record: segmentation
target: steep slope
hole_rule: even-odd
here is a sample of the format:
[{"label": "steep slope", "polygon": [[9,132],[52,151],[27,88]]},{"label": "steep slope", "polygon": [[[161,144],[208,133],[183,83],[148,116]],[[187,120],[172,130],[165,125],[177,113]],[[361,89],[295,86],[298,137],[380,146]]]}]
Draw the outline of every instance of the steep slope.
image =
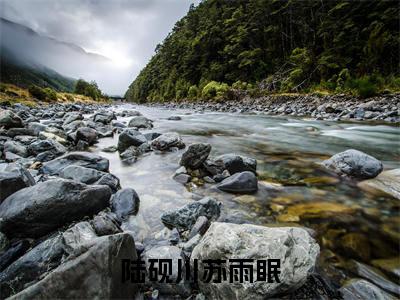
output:
[{"label": "steep slope", "polygon": [[366,75],[377,74],[385,76],[399,73],[398,1],[393,1],[303,0],[305,1],[250,0],[246,1],[204,0],[196,7],[192,6],[186,16],[178,22],[163,43],[157,46],[155,54],[128,89],[126,96],[129,100],[141,102],[180,99],[200,92],[207,83],[213,80],[231,85],[236,82],[236,86],[263,82],[268,88],[283,91],[298,91],[320,83],[335,86],[350,76],[357,78]]}]

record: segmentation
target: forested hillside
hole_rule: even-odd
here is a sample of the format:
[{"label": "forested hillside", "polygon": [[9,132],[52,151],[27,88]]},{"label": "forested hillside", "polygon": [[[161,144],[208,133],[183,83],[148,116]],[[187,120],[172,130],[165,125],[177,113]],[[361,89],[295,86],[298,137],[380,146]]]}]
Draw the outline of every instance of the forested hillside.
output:
[{"label": "forested hillside", "polygon": [[316,86],[334,92],[341,92],[354,89],[367,96],[384,87],[399,87],[399,1],[307,0],[300,1],[252,0],[204,0],[196,7],[192,6],[186,16],[178,22],[163,43],[156,47],[155,54],[128,89],[126,96],[129,100],[142,102],[151,101],[162,101],[187,98],[202,98],[225,97],[232,88],[262,93],[308,91]]}]

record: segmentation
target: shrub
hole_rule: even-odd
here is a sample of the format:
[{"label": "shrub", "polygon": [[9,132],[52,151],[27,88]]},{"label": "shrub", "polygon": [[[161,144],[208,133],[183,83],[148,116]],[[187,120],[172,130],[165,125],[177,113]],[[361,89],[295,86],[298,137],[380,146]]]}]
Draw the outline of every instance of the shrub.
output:
[{"label": "shrub", "polygon": [[365,76],[357,79],[350,80],[348,84],[351,89],[353,90],[356,95],[362,98],[366,98],[371,97],[376,95],[378,91],[378,84],[373,82],[369,76]]},{"label": "shrub", "polygon": [[45,101],[47,96],[45,90],[35,85],[31,85],[28,90],[31,95],[39,100]]},{"label": "shrub", "polygon": [[43,90],[46,95],[46,99],[47,101],[51,100],[53,101],[57,101],[57,95],[56,91],[51,88],[48,87]]},{"label": "shrub", "polygon": [[229,90],[229,86],[225,83],[221,83],[214,81],[212,81],[205,85],[202,91],[202,97],[206,98],[207,99],[213,99],[220,100],[226,97]]},{"label": "shrub", "polygon": [[199,90],[197,86],[196,85],[192,85],[192,87],[191,85],[188,91],[188,98],[191,99],[195,99],[197,98],[199,94]]},{"label": "shrub", "polygon": [[102,94],[95,81],[93,81],[89,83],[82,79],[80,79],[76,82],[75,87],[75,93],[90,97],[94,100],[101,98]]}]

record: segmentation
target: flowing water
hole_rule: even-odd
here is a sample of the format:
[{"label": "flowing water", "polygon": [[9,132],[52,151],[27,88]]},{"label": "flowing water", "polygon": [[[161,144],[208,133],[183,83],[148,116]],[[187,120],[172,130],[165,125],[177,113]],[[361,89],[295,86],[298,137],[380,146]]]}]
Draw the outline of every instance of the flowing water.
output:
[{"label": "flowing water", "polygon": [[[227,153],[234,153],[256,158],[258,165],[259,191],[252,195],[237,195],[221,192],[211,184],[185,186],[173,180],[174,171],[179,168],[179,160],[184,150],[165,153],[151,152],[140,157],[137,162],[127,166],[121,162],[117,153],[105,153],[100,149],[117,143],[118,137],[101,139],[93,151],[110,159],[110,172],[120,178],[122,187],[133,187],[140,197],[140,208],[137,216],[132,216],[122,227],[133,232],[136,240],[145,244],[167,242],[168,232],[160,221],[160,214],[169,209],[173,209],[204,196],[211,196],[222,202],[222,214],[219,220],[237,223],[249,223],[273,226],[278,223],[282,225],[304,225],[312,229],[322,248],[321,258],[325,254],[338,253],[345,258],[351,254],[341,248],[340,237],[348,233],[358,233],[367,239],[356,240],[361,248],[369,247],[368,253],[362,257],[367,264],[370,259],[398,256],[397,244],[399,223],[399,200],[365,193],[357,187],[356,183],[340,179],[319,165],[323,160],[334,154],[351,148],[363,151],[382,161],[385,169],[399,168],[400,130],[394,126],[353,123],[318,121],[303,118],[275,117],[258,114],[236,114],[174,110],[128,105],[115,107],[116,110],[135,109],[154,121],[154,129],[145,131],[166,132],[175,131],[181,135],[186,145],[196,142],[208,143],[212,145],[211,157]],[[175,121],[166,119],[173,115],[181,116],[183,120]],[[126,122],[131,118],[118,118]]]}]

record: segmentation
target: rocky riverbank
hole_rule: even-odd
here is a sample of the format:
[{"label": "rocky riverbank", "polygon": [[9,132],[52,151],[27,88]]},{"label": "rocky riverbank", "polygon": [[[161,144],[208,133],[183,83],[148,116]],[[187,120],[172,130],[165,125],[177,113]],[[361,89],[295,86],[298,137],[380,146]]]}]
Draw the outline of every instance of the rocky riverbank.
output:
[{"label": "rocky riverbank", "polygon": [[373,97],[366,99],[359,99],[346,95],[333,95],[325,96],[303,95],[285,95],[269,96],[258,98],[243,97],[241,100],[220,102],[200,101],[193,102],[189,101],[176,103],[148,104],[149,106],[160,106],[172,109],[189,109],[197,111],[206,111],[252,113],[262,113],[274,115],[306,117],[310,117],[319,120],[331,120],[338,121],[342,120],[351,121],[372,121],[394,123],[400,123],[400,94]]},{"label": "rocky riverbank", "polygon": [[[271,195],[282,189],[281,185],[266,184],[259,175],[258,162],[253,157],[228,153],[216,156],[211,155],[213,145],[205,143],[189,143],[177,132],[160,133],[153,129],[155,122],[133,109],[114,110],[110,105],[56,104],[32,109],[22,105],[0,109],[0,288],[2,298],[134,298],[137,294],[146,299],[168,298],[195,299],[261,299],[273,297],[284,299],[311,299],[323,297],[353,299],[391,299],[400,295],[400,288],[393,279],[398,277],[397,263],[376,262],[376,266],[389,276],[366,264],[370,258],[369,247],[359,248],[365,241],[364,235],[353,233],[345,234],[337,229],[330,229],[330,235],[341,238],[344,246],[334,245],[353,254],[350,267],[331,260],[328,266],[334,270],[335,279],[320,268],[321,247],[330,237],[321,237],[317,231],[296,222],[302,219],[317,219],[327,215],[341,215],[334,225],[350,221],[353,226],[357,221],[350,218],[359,208],[333,203],[293,204],[287,210],[280,204],[272,203],[283,222],[269,226],[247,224],[236,224],[234,215],[230,220],[220,218],[224,203],[210,195],[204,197],[195,193],[180,206],[153,215],[166,227],[157,234],[157,239],[143,239],[138,213],[156,200],[135,191],[135,182],[128,186],[121,186],[120,178],[110,172],[110,160],[92,152],[99,140],[116,136],[115,144],[101,150],[105,153],[117,153],[121,163],[134,166],[145,156],[151,154],[164,156],[168,153],[179,153],[179,163],[169,176],[192,191],[199,186],[208,185],[229,196],[245,198],[251,204],[251,195],[262,189]],[[338,182],[342,177],[349,186],[357,183],[367,190],[399,199],[398,170],[383,171],[384,165],[374,157],[357,150],[346,150],[323,161],[321,168]],[[254,267],[258,261],[280,260],[279,280],[267,279],[252,283],[242,282],[229,283],[229,267],[226,282],[204,283],[208,270],[202,263],[210,259],[228,262],[237,258],[254,260]],[[171,271],[156,276],[156,281],[150,282],[151,272],[147,271],[145,284],[122,280],[122,259],[135,260],[139,258],[144,261],[144,267],[149,270],[157,259],[170,259],[172,263]],[[392,241],[398,241],[398,234],[391,229],[386,229]],[[193,282],[196,262],[198,260],[198,281]],[[170,115],[169,120],[179,122],[179,117]],[[134,168],[130,172],[140,173],[145,170]],[[173,282],[162,282],[166,275]],[[357,274],[349,278],[348,269]],[[255,268],[251,273],[257,279]]]}]

